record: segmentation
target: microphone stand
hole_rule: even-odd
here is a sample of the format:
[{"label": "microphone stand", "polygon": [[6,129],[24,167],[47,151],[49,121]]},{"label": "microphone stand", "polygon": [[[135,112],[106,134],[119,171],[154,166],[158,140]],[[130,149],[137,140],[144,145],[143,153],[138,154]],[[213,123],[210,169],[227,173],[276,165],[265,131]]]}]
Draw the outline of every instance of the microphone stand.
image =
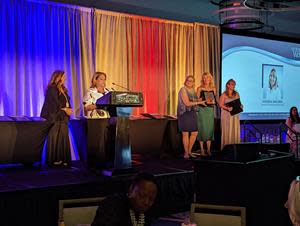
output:
[{"label": "microphone stand", "polygon": [[113,82],[112,85],[113,85],[120,88],[125,89],[127,91],[131,92],[131,90],[130,89],[123,86],[117,84]]},{"label": "microphone stand", "polygon": [[[260,138],[260,144],[261,144],[263,143],[262,138],[262,133],[260,129],[259,129],[255,126],[254,125],[254,124],[247,120],[245,120],[243,124],[244,124],[244,143],[246,139],[245,136],[246,124],[248,124],[252,126],[257,133],[258,131]],[[250,130],[248,128],[248,130],[251,134],[257,138],[256,135],[257,134],[255,134]]]}]

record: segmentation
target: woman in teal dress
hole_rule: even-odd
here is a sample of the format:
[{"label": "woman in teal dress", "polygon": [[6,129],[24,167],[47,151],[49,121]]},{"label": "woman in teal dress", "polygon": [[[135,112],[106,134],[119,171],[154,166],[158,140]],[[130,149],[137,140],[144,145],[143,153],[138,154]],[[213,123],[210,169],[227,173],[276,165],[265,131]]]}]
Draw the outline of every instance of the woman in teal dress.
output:
[{"label": "woman in teal dress", "polygon": [[[201,83],[201,84],[197,89],[197,96],[202,100],[206,99],[206,102],[207,106],[200,106],[197,114],[198,122],[198,131],[197,140],[199,141],[200,149],[200,155],[205,156],[206,154],[204,148],[204,142],[206,142],[207,152],[208,155],[211,155],[211,143],[214,139],[214,111],[215,97],[216,91],[213,78],[211,74],[208,72],[204,72],[202,76]],[[205,98],[205,93],[211,94]]]}]

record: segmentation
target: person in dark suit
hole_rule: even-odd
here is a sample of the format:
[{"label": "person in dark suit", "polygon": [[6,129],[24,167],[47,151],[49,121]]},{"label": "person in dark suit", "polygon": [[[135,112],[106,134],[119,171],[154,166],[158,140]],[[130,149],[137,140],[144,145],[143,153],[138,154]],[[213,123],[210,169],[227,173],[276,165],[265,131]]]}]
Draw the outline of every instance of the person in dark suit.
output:
[{"label": "person in dark suit", "polygon": [[90,226],[150,226],[152,219],[149,214],[148,210],[150,209],[154,202],[156,197],[157,191],[157,184],[155,178],[152,174],[144,173],[140,173],[135,176],[133,181],[130,186],[128,194],[117,194],[109,196],[101,202],[97,210],[96,215],[93,222]]},{"label": "person in dark suit", "polygon": [[57,70],[53,72],[52,76],[49,82],[46,90],[45,99],[42,109],[41,113],[41,117],[45,118],[48,121],[50,129],[48,134],[47,147],[46,146],[47,152],[47,163],[49,166],[56,165],[69,166],[71,162],[71,155],[69,139],[68,128],[68,123],[70,116],[73,112],[73,111],[70,105],[70,98],[67,89],[64,84],[66,79],[65,72]]}]

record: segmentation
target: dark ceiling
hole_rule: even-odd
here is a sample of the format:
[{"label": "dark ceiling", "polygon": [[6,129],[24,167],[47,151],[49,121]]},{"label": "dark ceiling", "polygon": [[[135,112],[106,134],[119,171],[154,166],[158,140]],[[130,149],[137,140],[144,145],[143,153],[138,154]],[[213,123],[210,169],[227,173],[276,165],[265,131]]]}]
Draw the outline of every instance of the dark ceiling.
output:
[{"label": "dark ceiling", "polygon": [[[50,0],[53,1],[60,2],[108,10],[140,15],[176,20],[190,22],[199,22],[219,25],[219,17],[216,11],[218,10],[218,6],[211,3],[210,0]],[[293,10],[281,12],[272,12],[268,17],[267,24],[274,27],[274,31],[267,30],[263,32],[292,37],[300,38],[300,1],[293,1],[293,4],[298,10]]]}]

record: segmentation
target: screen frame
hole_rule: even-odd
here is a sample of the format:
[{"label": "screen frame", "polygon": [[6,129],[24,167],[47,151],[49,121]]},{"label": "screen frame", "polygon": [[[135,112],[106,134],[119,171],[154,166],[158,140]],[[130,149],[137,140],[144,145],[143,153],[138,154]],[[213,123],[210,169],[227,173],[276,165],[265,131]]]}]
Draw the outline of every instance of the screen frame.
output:
[{"label": "screen frame", "polygon": [[[220,32],[220,70],[219,87],[219,91],[220,95],[222,94],[224,90],[222,90],[222,77],[223,79],[222,71],[222,67],[223,61],[222,63],[223,49],[223,36],[224,34],[229,35],[236,35],[240,36],[253,38],[257,38],[275,41],[286,42],[298,44],[300,45],[300,38],[291,37],[274,34],[259,33],[259,32],[243,30],[224,28],[221,27]],[[282,121],[286,119],[280,118],[276,119],[272,118],[273,119],[265,118],[258,118],[256,119],[241,119],[241,121],[248,121],[255,122],[268,121],[269,123],[274,122]],[[284,113],[285,114],[289,115],[289,111]]]}]

